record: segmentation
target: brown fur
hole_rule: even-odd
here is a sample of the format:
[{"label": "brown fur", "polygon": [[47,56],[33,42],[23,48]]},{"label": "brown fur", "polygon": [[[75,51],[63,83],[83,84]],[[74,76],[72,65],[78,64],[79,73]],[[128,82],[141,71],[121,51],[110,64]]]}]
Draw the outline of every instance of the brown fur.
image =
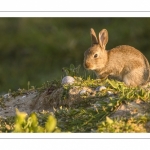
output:
[{"label": "brown fur", "polygon": [[92,29],[91,28],[91,33],[92,45],[89,49],[85,51],[84,56],[84,66],[86,69],[93,70],[96,74],[98,78],[109,78],[116,79],[120,81],[123,81],[126,85],[133,86],[137,86],[146,84],[149,79],[150,73],[149,63],[145,56],[138,50],[133,47],[126,45],[124,45],[118,46],[108,51],[104,49],[108,41],[108,33],[106,29],[104,29],[100,31],[98,39],[97,38],[94,30]]}]

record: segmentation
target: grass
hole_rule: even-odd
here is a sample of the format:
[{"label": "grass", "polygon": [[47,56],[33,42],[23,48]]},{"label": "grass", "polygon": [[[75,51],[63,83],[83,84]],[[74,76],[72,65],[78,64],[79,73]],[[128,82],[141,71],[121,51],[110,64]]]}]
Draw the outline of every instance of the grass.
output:
[{"label": "grass", "polygon": [[[35,88],[34,86],[30,86],[30,81],[27,85],[27,90],[23,89],[19,89],[18,91],[11,92],[10,94],[15,97],[22,94],[27,93],[34,91],[41,93],[48,91],[47,96],[47,104],[51,103],[52,98],[50,98],[51,94],[59,89],[62,89],[62,92],[55,96],[53,99],[57,105],[55,105],[54,112],[44,111],[28,115],[26,115],[22,112],[16,111],[16,116],[12,117],[0,118],[0,132],[45,132],[60,132],[83,133],[118,133],[145,132],[149,132],[149,120],[150,122],[149,111],[150,93],[148,89],[150,87],[144,88],[138,87],[134,88],[132,87],[128,87],[121,82],[116,81],[112,80],[106,80],[92,79],[87,74],[86,77],[80,77],[78,68],[72,65],[68,69],[73,76],[76,69],[77,73],[75,77],[74,75],[75,81],[72,85],[61,85],[61,80],[54,80],[51,82],[46,82],[39,88]],[[145,110],[144,114],[135,109],[133,112],[124,116],[120,115],[120,116],[114,117],[115,112],[119,110],[120,107],[124,105],[128,106],[139,99],[143,103],[147,105],[148,108]],[[101,86],[105,86],[107,88],[96,92],[97,87]],[[0,103],[4,108],[4,102],[2,97]],[[80,93],[83,89],[87,89],[85,93],[81,94]],[[76,91],[75,95],[72,94],[71,91]],[[61,100],[56,98],[60,95]],[[68,71],[64,72],[69,76]],[[64,69],[67,70],[67,68]]]}]

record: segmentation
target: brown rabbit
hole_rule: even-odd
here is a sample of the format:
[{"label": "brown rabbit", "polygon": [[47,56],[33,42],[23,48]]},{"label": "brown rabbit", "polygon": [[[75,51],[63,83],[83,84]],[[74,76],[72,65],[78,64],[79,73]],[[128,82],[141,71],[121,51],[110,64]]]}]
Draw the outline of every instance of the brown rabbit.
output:
[{"label": "brown rabbit", "polygon": [[94,29],[91,28],[91,33],[92,45],[89,49],[85,51],[84,56],[84,67],[89,70],[93,70],[96,74],[98,78],[103,79],[105,78],[116,79],[120,81],[123,81],[126,85],[131,86],[135,86],[144,85],[148,82],[150,74],[150,70],[149,63],[145,56],[138,50],[133,47],[126,45],[124,45],[118,46],[108,51],[105,48],[108,41],[108,33],[106,29],[102,29],[99,33],[98,39],[95,33]]}]

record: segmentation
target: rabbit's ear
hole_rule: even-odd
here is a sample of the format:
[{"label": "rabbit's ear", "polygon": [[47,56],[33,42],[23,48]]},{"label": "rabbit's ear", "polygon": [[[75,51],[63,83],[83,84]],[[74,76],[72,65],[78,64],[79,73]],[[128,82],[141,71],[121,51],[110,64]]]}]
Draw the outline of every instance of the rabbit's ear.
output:
[{"label": "rabbit's ear", "polygon": [[102,29],[99,34],[99,43],[101,47],[105,49],[105,47],[108,41],[108,33],[106,29]]},{"label": "rabbit's ear", "polygon": [[98,44],[98,40],[96,36],[96,34],[93,28],[92,27],[90,31],[92,32],[90,32],[91,36],[91,43],[92,45],[97,44]]}]

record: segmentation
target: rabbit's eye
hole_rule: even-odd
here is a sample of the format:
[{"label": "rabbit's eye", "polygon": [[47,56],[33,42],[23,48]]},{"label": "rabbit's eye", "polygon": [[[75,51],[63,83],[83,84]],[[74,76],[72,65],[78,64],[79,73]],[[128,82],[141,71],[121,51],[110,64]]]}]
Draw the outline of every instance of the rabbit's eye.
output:
[{"label": "rabbit's eye", "polygon": [[97,58],[98,56],[98,54],[96,54],[95,53],[94,58]]}]

